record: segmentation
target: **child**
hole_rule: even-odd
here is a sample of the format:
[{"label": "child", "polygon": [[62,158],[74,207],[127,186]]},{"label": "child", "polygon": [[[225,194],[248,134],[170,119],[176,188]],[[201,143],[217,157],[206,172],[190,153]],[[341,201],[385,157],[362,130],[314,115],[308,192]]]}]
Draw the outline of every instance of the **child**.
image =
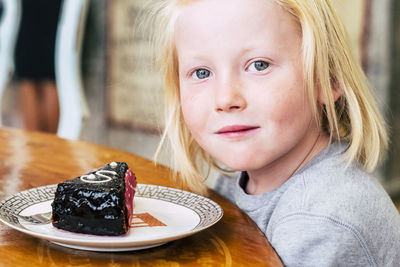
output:
[{"label": "child", "polygon": [[400,217],[390,198],[375,178],[368,174],[377,166],[387,145],[387,137],[383,120],[367,87],[367,82],[358,64],[351,54],[344,31],[329,0],[163,0],[151,14],[155,15],[153,41],[160,52],[157,61],[165,80],[166,105],[168,117],[165,133],[169,138],[182,179],[192,190],[202,193],[205,189],[201,173],[201,159],[213,166],[223,164],[236,171],[241,171],[228,178],[223,175],[218,179],[216,190],[237,205],[253,219],[266,236],[286,266],[400,266]]}]

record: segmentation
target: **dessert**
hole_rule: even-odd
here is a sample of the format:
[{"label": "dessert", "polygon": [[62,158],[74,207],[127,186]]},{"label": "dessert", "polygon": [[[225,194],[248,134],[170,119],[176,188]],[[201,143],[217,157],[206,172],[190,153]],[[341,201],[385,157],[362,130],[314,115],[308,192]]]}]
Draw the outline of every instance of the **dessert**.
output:
[{"label": "dessert", "polygon": [[126,163],[122,162],[111,162],[103,167],[76,178],[64,181],[58,184],[54,200],[52,204],[52,223],[55,227],[72,232],[96,235],[101,235],[116,236],[126,234],[129,230],[132,221],[134,204],[134,199],[136,184],[136,177]]}]

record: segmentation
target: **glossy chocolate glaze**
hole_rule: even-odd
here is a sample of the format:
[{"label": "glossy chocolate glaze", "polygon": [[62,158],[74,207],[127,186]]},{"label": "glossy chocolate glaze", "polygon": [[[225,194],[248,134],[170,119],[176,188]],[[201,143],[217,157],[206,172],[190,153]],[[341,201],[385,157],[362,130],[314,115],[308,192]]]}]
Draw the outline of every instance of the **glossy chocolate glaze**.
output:
[{"label": "glossy chocolate glaze", "polygon": [[[129,229],[130,221],[130,217],[133,212],[128,210],[127,207],[132,209],[132,205],[127,205],[125,198],[125,193],[126,189],[125,182],[125,177],[130,171],[126,163],[122,162],[108,164],[101,168],[74,179],[64,181],[58,185],[52,205],[52,224],[57,228],[73,232],[86,234],[115,236],[125,234]],[[131,178],[135,179],[134,174]]]}]

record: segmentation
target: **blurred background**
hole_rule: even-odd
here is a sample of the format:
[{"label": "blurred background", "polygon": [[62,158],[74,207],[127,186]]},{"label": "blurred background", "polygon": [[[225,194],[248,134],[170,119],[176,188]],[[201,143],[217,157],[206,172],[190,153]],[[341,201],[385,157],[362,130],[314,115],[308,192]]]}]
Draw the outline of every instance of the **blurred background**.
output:
[{"label": "blurred background", "polygon": [[[114,147],[152,159],[159,141],[162,128],[162,89],[159,75],[148,68],[151,59],[147,49],[145,37],[132,35],[136,16],[147,0],[119,0],[115,1],[99,0],[61,0],[55,40],[55,81],[58,94],[60,115],[57,134],[63,137],[83,140]],[[368,77],[379,107],[385,116],[390,128],[391,140],[390,149],[382,166],[377,172],[377,176],[395,201],[400,200],[400,18],[400,1],[392,0],[334,0],[335,6],[349,33],[354,53],[360,61]],[[22,93],[20,79],[15,71],[15,59],[7,71],[8,80],[0,90],[2,118],[3,126],[27,128],[19,103]],[[0,13],[2,24],[0,30],[4,32],[4,21],[7,16],[7,2],[15,3],[20,0],[0,0]],[[9,61],[17,51],[5,52],[3,44],[0,48],[0,56],[9,55]],[[164,152],[158,160],[163,164],[169,165],[168,158]],[[28,47],[36,40],[31,39],[22,45]],[[0,70],[5,72],[7,66],[1,63]],[[20,34],[18,21],[14,26]],[[209,186],[213,185],[213,179],[209,179]],[[16,35],[14,45],[19,43]],[[1,43],[5,40],[2,32]],[[14,40],[11,35],[7,40]]]}]

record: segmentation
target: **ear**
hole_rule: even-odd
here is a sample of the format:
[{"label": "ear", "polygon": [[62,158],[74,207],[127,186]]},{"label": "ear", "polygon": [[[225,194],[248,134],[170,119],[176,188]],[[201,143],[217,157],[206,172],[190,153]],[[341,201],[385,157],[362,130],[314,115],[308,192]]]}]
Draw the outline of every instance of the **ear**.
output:
[{"label": "ear", "polygon": [[[334,102],[336,102],[341,95],[342,95],[342,91],[338,85],[337,82],[333,81],[331,84],[331,90]],[[323,105],[327,103],[327,101],[325,97],[326,96],[322,91],[320,87],[318,95],[318,102]]]}]

